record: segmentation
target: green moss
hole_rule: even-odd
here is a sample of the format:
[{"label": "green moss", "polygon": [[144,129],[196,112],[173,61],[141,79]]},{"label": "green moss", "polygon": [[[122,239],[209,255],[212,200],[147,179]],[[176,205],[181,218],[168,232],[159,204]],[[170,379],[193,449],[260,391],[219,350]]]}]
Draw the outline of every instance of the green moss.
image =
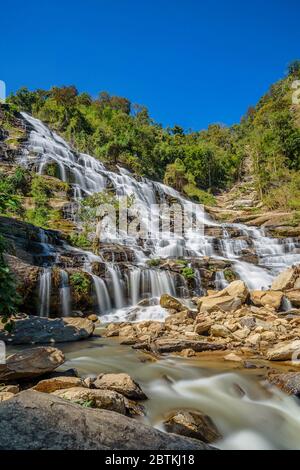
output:
[{"label": "green moss", "polygon": [[181,270],[181,274],[185,277],[185,279],[189,280],[189,281],[194,279],[195,277],[195,272],[193,268],[191,267],[185,267]]},{"label": "green moss", "polygon": [[147,265],[150,267],[157,267],[159,266],[161,261],[160,261],[159,257],[158,259],[151,259],[147,261]]},{"label": "green moss", "polygon": [[201,189],[197,188],[194,184],[188,184],[183,187],[183,189],[184,193],[190,198],[194,199],[198,202],[205,205],[212,206],[216,205],[216,200],[214,196],[210,193]]}]

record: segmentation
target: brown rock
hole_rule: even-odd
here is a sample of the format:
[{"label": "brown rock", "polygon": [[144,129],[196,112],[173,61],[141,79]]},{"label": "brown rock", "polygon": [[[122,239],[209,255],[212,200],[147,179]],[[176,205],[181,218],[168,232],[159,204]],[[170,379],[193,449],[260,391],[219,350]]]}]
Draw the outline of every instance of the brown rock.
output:
[{"label": "brown rock", "polygon": [[300,289],[300,266],[293,266],[280,273],[273,281],[272,286],[272,290],[279,290],[283,291],[291,289]]},{"label": "brown rock", "polygon": [[204,442],[209,443],[213,442],[221,438],[221,435],[210,417],[201,413],[197,411],[189,411],[181,410],[183,411],[178,411],[170,416],[164,423],[165,428],[169,432],[193,438],[198,439]]},{"label": "brown rock", "polygon": [[0,402],[2,402],[6,400],[8,400],[14,397],[15,395],[14,393],[8,392],[2,391],[4,392],[0,392]]},{"label": "brown rock", "polygon": [[300,394],[300,372],[289,372],[287,373],[271,373],[268,375],[268,379],[270,382],[278,387],[288,394],[293,394],[299,396]]},{"label": "brown rock", "polygon": [[300,289],[296,290],[287,291],[285,292],[285,296],[288,298],[291,303],[293,307],[300,307]]},{"label": "brown rock", "polygon": [[118,392],[130,399],[143,400],[147,399],[147,397],[139,385],[127,374],[123,373],[117,374],[105,374],[99,375],[95,381],[93,382],[93,386],[98,389],[102,389],[111,390]]},{"label": "brown rock", "polygon": [[6,382],[15,380],[36,377],[51,372],[59,366],[64,363],[64,355],[60,350],[50,347],[37,347],[32,349],[28,349],[12,355],[7,358],[6,364],[0,366],[0,381]]},{"label": "brown rock", "polygon": [[283,361],[292,359],[295,355],[295,359],[298,359],[300,355],[300,340],[293,340],[295,341],[291,341],[283,342],[279,343],[272,348],[268,350],[267,355],[267,359],[273,361]]},{"label": "brown rock", "polygon": [[276,309],[274,310],[279,310],[282,302],[283,297],[283,293],[280,291],[276,291],[274,290],[264,291],[255,290],[250,292],[250,297],[253,304],[259,307],[270,307]]},{"label": "brown rock", "polygon": [[70,388],[83,386],[82,379],[81,379],[77,377],[65,377],[61,376],[63,377],[57,377],[49,379],[46,379],[39,382],[33,387],[33,391],[34,390],[46,393],[51,393],[57,390],[66,389]]},{"label": "brown rock", "polygon": [[95,323],[99,321],[99,319],[97,315],[96,314],[92,314],[87,317],[88,319],[89,320]]},{"label": "brown rock", "polygon": [[160,299],[160,303],[161,307],[168,309],[171,309],[180,312],[180,311],[185,310],[185,308],[178,300],[171,296],[167,294],[163,294]]},{"label": "brown rock", "polygon": [[221,309],[222,310],[228,312],[237,310],[242,304],[241,299],[237,297],[233,297],[229,295],[226,295],[218,297],[214,296],[205,297],[201,299],[198,304],[199,309],[200,313],[205,312],[210,313]]}]

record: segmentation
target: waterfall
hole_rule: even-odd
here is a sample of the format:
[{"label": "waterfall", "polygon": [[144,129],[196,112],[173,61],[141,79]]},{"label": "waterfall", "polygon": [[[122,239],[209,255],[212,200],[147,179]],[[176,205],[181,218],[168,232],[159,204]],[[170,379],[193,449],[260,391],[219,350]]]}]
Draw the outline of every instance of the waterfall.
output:
[{"label": "waterfall", "polygon": [[51,268],[44,268],[40,276],[39,287],[39,316],[42,317],[49,317],[50,309],[51,286],[51,277],[52,273]]},{"label": "waterfall", "polygon": [[225,278],[223,271],[217,271],[215,274],[215,287],[217,290],[221,290],[225,288],[228,284],[228,283]]},{"label": "waterfall", "polygon": [[108,265],[107,264],[107,268],[111,278],[112,283],[113,297],[115,306],[117,309],[121,308],[125,306],[124,292],[123,289],[121,273],[118,266],[116,266],[112,264]]},{"label": "waterfall", "polygon": [[285,296],[284,296],[282,301],[281,310],[285,312],[287,312],[293,309],[293,307],[291,301]]},{"label": "waterfall", "polygon": [[67,272],[61,269],[60,274],[60,298],[62,313],[63,317],[67,317],[71,316],[71,293],[69,281],[69,276]]},{"label": "waterfall", "polygon": [[[113,188],[117,196],[133,195],[146,231],[151,232],[151,237],[144,239],[124,231],[117,234],[113,241],[121,245],[127,245],[132,249],[137,266],[129,266],[127,287],[130,289],[126,296],[124,281],[125,277],[116,261],[106,265],[110,277],[106,281],[94,279],[95,290],[99,312],[108,311],[113,307],[117,309],[136,304],[143,297],[157,297],[164,293],[176,295],[176,291],[184,294],[186,285],[184,277],[177,276],[176,286],[173,275],[168,270],[150,269],[146,260],[160,258],[180,258],[187,257],[202,258],[206,256],[228,261],[240,279],[244,280],[250,289],[267,289],[276,275],[286,267],[300,263],[300,242],[291,238],[283,239],[269,238],[263,228],[249,227],[240,223],[224,224],[212,220],[201,205],[191,203],[175,190],[163,184],[141,177],[137,180],[126,169],[118,168],[115,172],[109,170],[97,159],[87,154],[75,152],[67,142],[37,119],[22,113],[24,119],[32,129],[19,160],[22,165],[36,168],[40,174],[45,174],[48,164],[56,164],[60,179],[68,182],[73,190],[73,201],[77,203],[84,197],[103,190],[108,187]],[[161,214],[155,204],[170,205],[170,201],[174,201],[185,210],[186,219],[190,222],[196,219],[206,226],[219,228],[221,236],[207,236],[201,231],[186,231],[183,235],[159,229],[167,221],[167,217]],[[71,302],[67,273],[61,275],[63,286],[60,290],[64,316],[71,313]],[[50,253],[49,241],[41,229],[40,238],[45,254]],[[226,286],[221,272],[216,274],[216,287],[221,288]],[[48,303],[46,294],[42,294],[41,285],[46,293],[46,274],[44,280],[42,274],[40,282],[40,296],[45,295],[44,305]],[[67,212],[72,220],[76,221],[76,207],[72,205]],[[109,230],[103,234],[103,242],[112,243],[112,237]],[[248,262],[245,253],[253,253],[258,263]],[[196,292],[201,292],[201,281],[196,271]]]},{"label": "waterfall", "polygon": [[108,291],[105,283],[100,277],[93,275],[92,274],[92,279],[93,279],[96,296],[97,299],[98,311],[99,314],[104,314],[110,311],[111,309],[111,303]]}]

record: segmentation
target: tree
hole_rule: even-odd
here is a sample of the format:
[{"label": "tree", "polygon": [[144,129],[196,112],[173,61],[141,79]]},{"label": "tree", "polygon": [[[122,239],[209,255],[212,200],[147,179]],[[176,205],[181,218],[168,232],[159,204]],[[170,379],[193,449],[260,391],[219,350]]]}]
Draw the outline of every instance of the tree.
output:
[{"label": "tree", "polygon": [[300,60],[295,60],[291,62],[288,67],[288,74],[291,75],[296,75],[300,74]]}]

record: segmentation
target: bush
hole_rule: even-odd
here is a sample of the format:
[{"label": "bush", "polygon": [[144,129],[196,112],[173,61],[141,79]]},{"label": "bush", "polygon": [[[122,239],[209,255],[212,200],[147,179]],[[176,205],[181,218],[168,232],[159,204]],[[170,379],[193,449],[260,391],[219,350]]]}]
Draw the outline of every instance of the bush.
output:
[{"label": "bush", "polygon": [[9,268],[5,262],[3,254],[5,249],[6,244],[4,238],[0,235],[0,311],[1,321],[5,324],[4,328],[8,331],[12,330],[14,323],[11,317],[17,311],[17,307],[20,302],[20,296],[16,292],[16,282],[14,277],[10,271]]}]

